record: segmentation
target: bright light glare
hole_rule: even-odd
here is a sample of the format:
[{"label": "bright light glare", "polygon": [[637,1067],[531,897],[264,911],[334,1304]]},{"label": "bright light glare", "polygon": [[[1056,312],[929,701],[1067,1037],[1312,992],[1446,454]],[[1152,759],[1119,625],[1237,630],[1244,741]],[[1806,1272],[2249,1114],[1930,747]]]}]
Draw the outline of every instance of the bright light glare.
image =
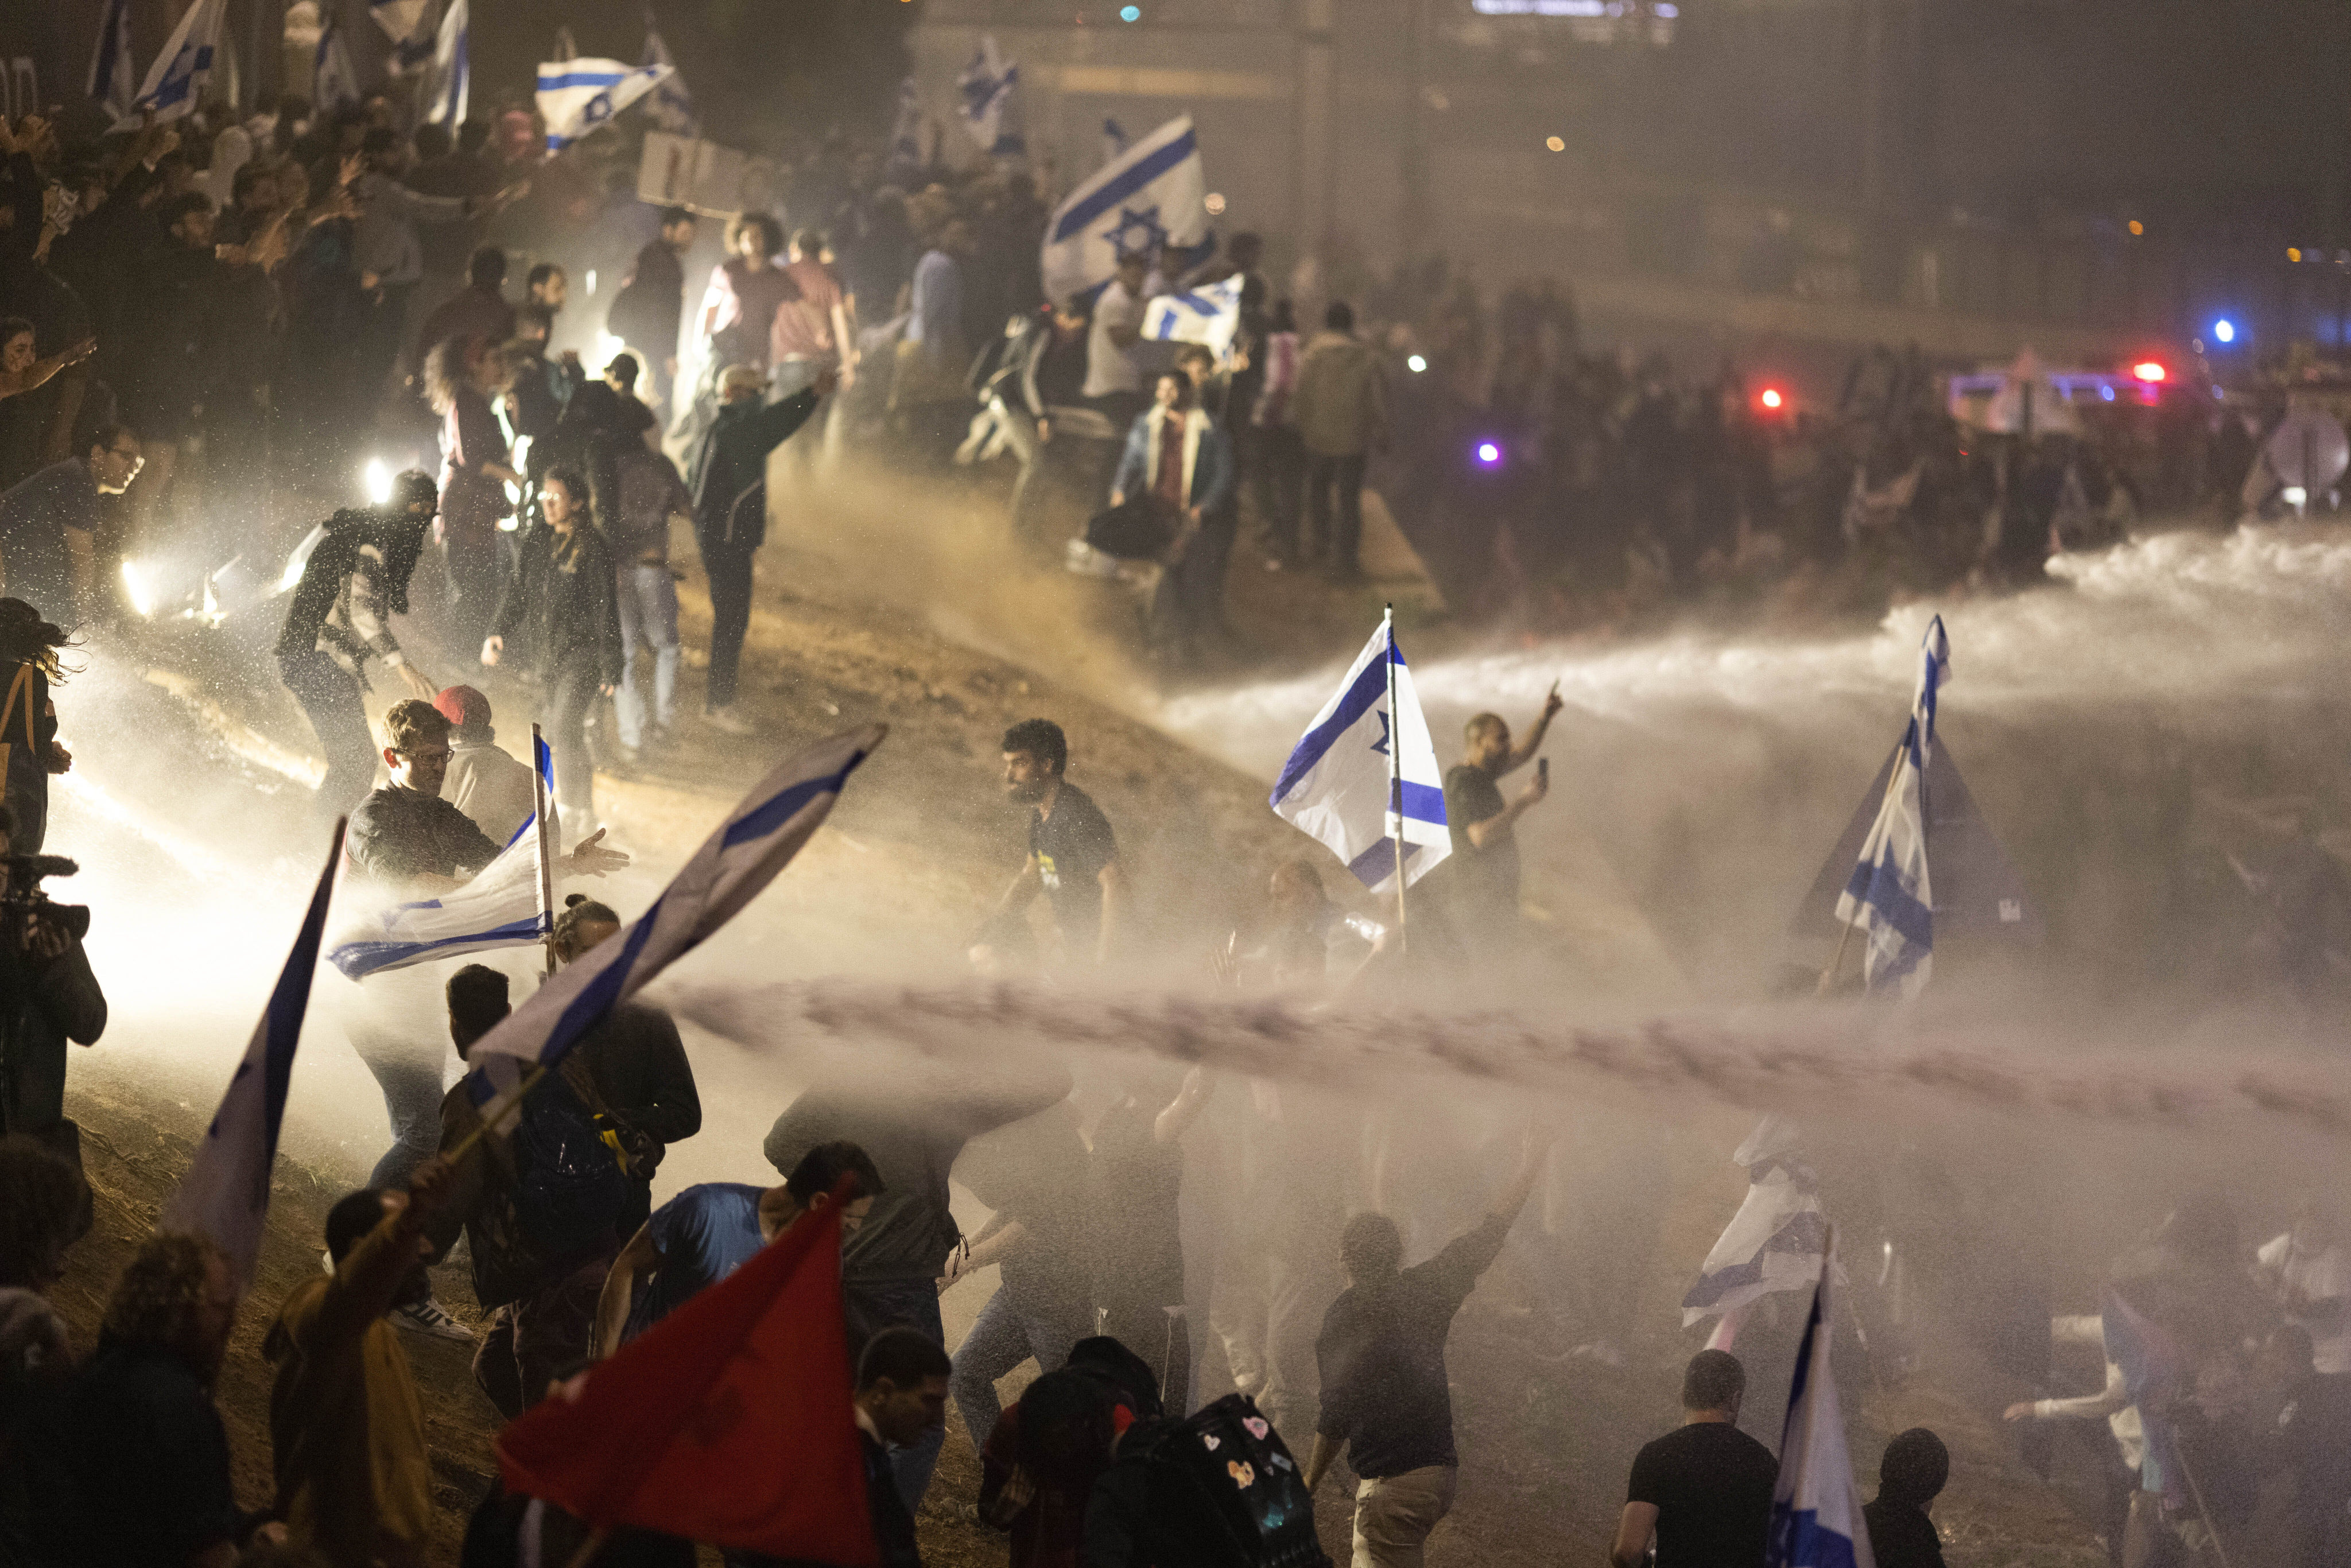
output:
[{"label": "bright light glare", "polygon": [[2282,498],[2286,505],[2300,507],[2304,504],[2307,498],[2306,489],[2300,486],[2286,486],[2282,492]]},{"label": "bright light glare", "polygon": [[2150,361],[2138,363],[2133,367],[2133,374],[2139,381],[2150,382],[2161,382],[2167,378],[2166,367],[2158,362]]},{"label": "bright light glare", "polygon": [[139,568],[135,562],[126,559],[121,566],[121,573],[127,595],[133,610],[141,619],[152,617],[153,610],[152,597],[143,581]]},{"label": "bright light glare", "polygon": [[1123,7],[1119,14],[1123,22],[1132,23],[1138,21],[1142,14],[1139,6],[1129,5]]},{"label": "bright light glare", "polygon": [[1499,464],[1503,453],[1498,444],[1489,441],[1481,443],[1476,448],[1476,456],[1480,463],[1489,465]]},{"label": "bright light glare", "polygon": [[1782,393],[1777,389],[1766,388],[1761,395],[1761,401],[1764,407],[1774,410],[1781,408],[1784,401]]},{"label": "bright light glare", "polygon": [[1561,136],[1553,135],[1546,139],[1545,147],[1552,152],[1562,152],[1565,148],[1565,141]]},{"label": "bright light glare", "polygon": [[373,505],[385,505],[391,500],[392,490],[392,475],[388,465],[381,458],[367,459],[364,468],[364,485],[367,500]]},{"label": "bright light glare", "polygon": [[1406,361],[1407,369],[1415,374],[1425,372],[1427,368],[1427,361],[1422,355],[1416,353],[1409,356]]},{"label": "bright light glare", "polygon": [[2220,319],[2214,323],[2213,337],[2219,343],[2227,344],[2233,342],[2236,333],[2233,323],[2226,319]]}]

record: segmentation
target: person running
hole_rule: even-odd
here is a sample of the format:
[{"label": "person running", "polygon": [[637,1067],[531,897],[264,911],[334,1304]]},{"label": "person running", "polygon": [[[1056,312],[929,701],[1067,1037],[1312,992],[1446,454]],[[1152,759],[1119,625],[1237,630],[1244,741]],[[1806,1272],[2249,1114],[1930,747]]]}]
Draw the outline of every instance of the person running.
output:
[{"label": "person running", "polygon": [[430,475],[412,469],[394,479],[391,499],[381,507],[338,510],[305,543],[300,575],[275,650],[281,677],[308,718],[329,764],[314,802],[314,815],[323,821],[346,813],[366,794],[375,773],[377,748],[362,703],[371,657],[393,672],[413,695],[429,701],[438,693],[435,684],[408,660],[389,626],[389,617],[407,612],[410,578],[439,505],[440,492]]},{"label": "person running", "polygon": [[853,1196],[842,1207],[843,1244],[855,1236],[886,1186],[872,1159],[854,1143],[837,1141],[810,1147],[800,1155],[781,1185],[765,1189],[743,1184],[712,1183],[687,1187],[655,1211],[622,1249],[601,1291],[590,1354],[601,1362],[704,1290],[731,1275],[803,1214],[824,1209],[843,1176],[854,1177]]},{"label": "person running", "polygon": [[767,503],[766,476],[768,455],[799,429],[837,382],[837,372],[827,369],[804,391],[770,406],[762,406],[763,371],[754,364],[731,364],[719,378],[721,407],[694,453],[687,477],[697,544],[709,585],[713,616],[705,720],[720,732],[742,737],[752,733],[750,725],[733,712],[738,668],[750,613],[754,557],[766,538]]},{"label": "person running", "polygon": [[1445,1350],[1453,1318],[1499,1252],[1544,1166],[1550,1141],[1531,1129],[1523,1143],[1519,1169],[1483,1222],[1424,1263],[1400,1270],[1403,1244],[1395,1221],[1379,1213],[1360,1213],[1348,1221],[1339,1249],[1349,1285],[1327,1311],[1315,1349],[1321,1380],[1321,1412],[1304,1479],[1315,1490],[1343,1447],[1359,1480],[1353,1529],[1356,1568],[1418,1568],[1429,1533],[1452,1507],[1458,1474]]},{"label": "person running", "polygon": [[544,692],[558,800],[577,833],[593,823],[592,766],[585,728],[593,703],[616,690],[622,672],[622,642],[611,547],[588,520],[587,482],[578,470],[561,466],[548,474],[541,489],[542,519],[521,536],[515,569],[480,655],[485,667],[497,667],[506,657],[507,639],[517,638]]},{"label": "person running", "polygon": [[1778,1465],[1770,1449],[1736,1427],[1746,1380],[1742,1364],[1727,1352],[1708,1348],[1695,1355],[1687,1367],[1681,1399],[1686,1416],[1682,1427],[1645,1446],[1636,1456],[1610,1557],[1614,1568],[1642,1568],[1654,1539],[1656,1568],[1762,1568]]},{"label": "person running", "polygon": [[1113,827],[1090,796],[1065,779],[1068,743],[1060,725],[1037,717],[1012,726],[1001,738],[1006,793],[1014,803],[1029,807],[1027,860],[992,912],[982,944],[1003,942],[1040,892],[1047,894],[1067,961],[1080,965],[1103,966],[1118,949],[1128,900],[1128,888]]}]

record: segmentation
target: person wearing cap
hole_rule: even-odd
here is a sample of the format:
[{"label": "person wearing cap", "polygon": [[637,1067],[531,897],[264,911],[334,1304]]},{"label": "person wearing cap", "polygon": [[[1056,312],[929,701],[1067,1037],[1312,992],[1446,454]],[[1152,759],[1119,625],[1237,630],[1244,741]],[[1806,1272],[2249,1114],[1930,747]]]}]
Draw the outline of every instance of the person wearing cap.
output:
[{"label": "person wearing cap", "polygon": [[767,502],[766,471],[768,455],[803,424],[840,379],[837,368],[823,369],[809,387],[770,406],[762,406],[766,372],[755,365],[740,363],[728,366],[720,376],[721,408],[693,455],[687,479],[698,549],[708,578],[713,616],[705,714],[712,727],[731,735],[748,735],[751,727],[733,711],[738,664],[750,613],[754,555],[765,539]]},{"label": "person wearing cap", "polygon": [[[442,690],[434,705],[450,722],[452,753],[442,793],[493,842],[505,846],[534,814],[535,799],[531,767],[496,744],[491,706],[485,695],[471,685],[455,685]],[[550,800],[550,828],[557,825]]]},{"label": "person wearing cap", "polygon": [[314,803],[321,821],[348,813],[368,794],[379,756],[362,697],[371,690],[365,669],[371,658],[393,672],[410,693],[429,702],[437,693],[437,685],[408,661],[389,626],[390,617],[408,612],[408,586],[427,531],[439,507],[439,489],[431,475],[412,469],[396,477],[390,500],[379,507],[340,509],[324,521],[296,552],[302,567],[275,651],[282,679],[309,720],[326,755],[327,769]]}]

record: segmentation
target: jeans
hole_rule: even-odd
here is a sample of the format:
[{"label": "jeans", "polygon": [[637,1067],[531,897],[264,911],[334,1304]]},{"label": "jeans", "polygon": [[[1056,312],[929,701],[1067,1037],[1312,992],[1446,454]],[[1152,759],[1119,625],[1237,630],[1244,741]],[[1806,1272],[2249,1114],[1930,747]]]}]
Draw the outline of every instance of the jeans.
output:
[{"label": "jeans", "polygon": [[615,700],[620,742],[633,750],[643,744],[647,716],[644,700],[637,687],[641,640],[653,652],[652,724],[665,732],[674,722],[676,680],[680,658],[676,584],[666,564],[622,563],[617,570],[617,592],[624,664]]},{"label": "jeans", "polygon": [[1458,1467],[1442,1464],[1411,1470],[1397,1476],[1359,1481],[1353,1527],[1352,1568],[1422,1568],[1426,1538],[1453,1506]]},{"label": "jeans", "polygon": [[991,395],[990,410],[1005,433],[1006,442],[1021,466],[1012,492],[1008,510],[1009,526],[1015,539],[1029,539],[1035,536],[1037,526],[1031,516],[1036,501],[1044,443],[1040,439],[1036,420],[1024,407],[1016,407],[998,395]]},{"label": "jeans", "polygon": [[1076,1341],[1091,1333],[1081,1301],[1042,1302],[1018,1300],[1010,1289],[999,1286],[981,1311],[971,1330],[954,1354],[951,1390],[977,1452],[983,1446],[1003,1412],[994,1386],[997,1381],[1034,1354],[1040,1374],[1061,1368]]},{"label": "jeans", "polygon": [[1264,544],[1277,558],[1290,559],[1297,557],[1306,460],[1297,430],[1286,427],[1263,427],[1257,430],[1256,450],[1249,478],[1264,528]]},{"label": "jeans", "polygon": [[701,558],[708,576],[713,619],[705,706],[711,712],[730,706],[735,699],[740,659],[751,608],[755,549],[736,543],[705,539]]},{"label": "jeans", "polygon": [[[1343,456],[1308,455],[1306,468],[1308,535],[1307,554],[1318,554],[1327,546],[1332,569],[1343,573],[1357,570],[1362,525],[1361,497],[1367,459],[1360,454]],[[1337,513],[1334,531],[1331,507],[1335,489]]]},{"label": "jeans", "polygon": [[502,1416],[510,1422],[543,1398],[553,1377],[568,1364],[584,1358],[590,1342],[599,1296],[615,1253],[608,1248],[573,1266],[533,1293],[496,1309],[473,1361],[473,1372],[477,1383]]},{"label": "jeans", "polygon": [[[897,1324],[911,1326],[944,1345],[944,1330],[935,1285],[932,1280],[844,1281],[844,1299],[849,1322],[852,1366],[862,1355],[865,1343],[882,1328]],[[911,1513],[918,1511],[944,1441],[944,1427],[930,1430],[912,1447],[893,1451],[892,1462],[901,1495]]]},{"label": "jeans", "polygon": [[445,1032],[444,966],[426,965],[376,974],[360,984],[359,995],[345,1016],[345,1029],[354,1049],[377,1081],[384,1097],[392,1142],[370,1176],[371,1187],[405,1186],[413,1171],[439,1149],[444,1062],[449,1052]]},{"label": "jeans", "polygon": [[308,719],[327,757],[328,769],[315,800],[315,812],[323,821],[349,813],[369,793],[379,758],[356,678],[327,654],[315,650],[278,655],[282,679]]},{"label": "jeans", "polygon": [[492,528],[446,528],[442,540],[444,574],[450,597],[449,619],[450,633],[460,659],[468,661],[478,652],[496,614],[506,586],[497,533]]},{"label": "jeans", "polygon": [[549,682],[542,706],[554,767],[559,808],[567,820],[567,831],[575,841],[593,830],[593,764],[586,737],[586,723],[601,694],[601,673],[592,654],[573,653],[559,664]]}]

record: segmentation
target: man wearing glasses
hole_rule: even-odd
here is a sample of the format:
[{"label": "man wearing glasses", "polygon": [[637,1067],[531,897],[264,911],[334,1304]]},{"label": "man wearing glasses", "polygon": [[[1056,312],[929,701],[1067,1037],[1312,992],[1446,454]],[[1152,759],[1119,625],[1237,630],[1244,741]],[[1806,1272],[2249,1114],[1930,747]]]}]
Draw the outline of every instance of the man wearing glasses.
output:
[{"label": "man wearing glasses", "polygon": [[138,437],[127,427],[117,424],[103,429],[86,455],[68,458],[40,469],[0,495],[0,591],[33,605],[47,620],[69,628],[99,607],[94,580],[97,535],[101,524],[99,497],[122,495],[145,464]]}]

